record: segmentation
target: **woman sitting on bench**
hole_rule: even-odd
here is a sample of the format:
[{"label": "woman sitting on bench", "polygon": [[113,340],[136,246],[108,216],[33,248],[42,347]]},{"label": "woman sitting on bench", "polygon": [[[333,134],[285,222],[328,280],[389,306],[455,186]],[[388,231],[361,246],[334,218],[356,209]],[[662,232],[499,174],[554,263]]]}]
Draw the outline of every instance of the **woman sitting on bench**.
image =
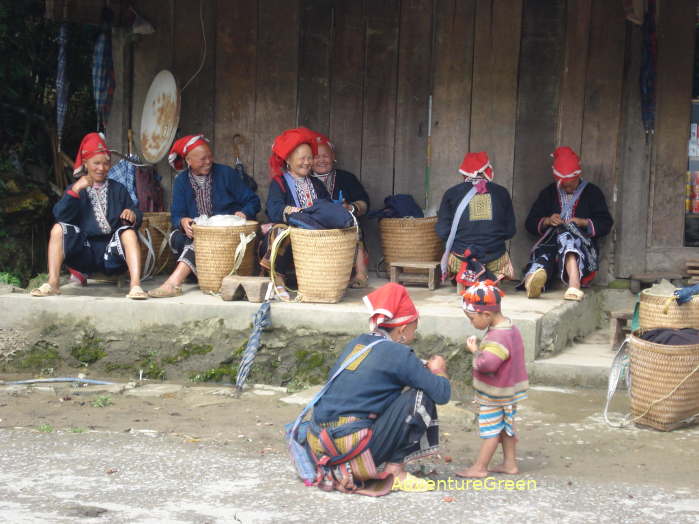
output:
[{"label": "woman sitting on bench", "polygon": [[52,210],[57,223],[51,229],[48,250],[48,282],[31,291],[31,295],[41,297],[60,294],[60,272],[62,263],[83,274],[99,273],[114,275],[122,273],[128,268],[131,281],[128,299],[146,299],[147,295],[140,286],[141,258],[136,230],[141,225],[142,213],[133,203],[126,188],[116,181],[107,179],[110,163],[110,153],[100,133],[90,133],[83,138],[74,165],[74,175],[78,180],[67,189]]}]

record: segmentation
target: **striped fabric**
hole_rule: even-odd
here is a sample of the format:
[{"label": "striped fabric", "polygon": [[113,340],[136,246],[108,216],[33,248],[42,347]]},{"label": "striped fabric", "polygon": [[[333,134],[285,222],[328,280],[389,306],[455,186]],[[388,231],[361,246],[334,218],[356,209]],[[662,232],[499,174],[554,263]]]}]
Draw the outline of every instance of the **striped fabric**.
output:
[{"label": "striped fabric", "polygon": [[516,436],[514,429],[515,416],[518,410],[515,403],[497,407],[481,405],[478,419],[479,423],[479,436],[483,439],[497,438],[503,430],[508,435],[512,437]]},{"label": "striped fabric", "polygon": [[[378,474],[371,452],[368,447],[364,452],[348,463],[355,480],[367,480],[377,478]],[[368,433],[369,429],[363,429],[349,435],[334,440],[335,445],[340,453],[346,453],[355,448],[358,444]],[[319,439],[309,430],[307,437],[311,449],[317,457],[324,455],[325,451]],[[336,421],[319,424],[323,428],[336,427],[359,420],[357,417],[347,416],[342,416]]]},{"label": "striped fabric", "polygon": [[518,392],[511,396],[496,396],[490,395],[477,389],[474,392],[474,396],[476,403],[485,406],[495,407],[504,406],[510,404],[515,404],[526,399],[528,395],[526,390]]}]

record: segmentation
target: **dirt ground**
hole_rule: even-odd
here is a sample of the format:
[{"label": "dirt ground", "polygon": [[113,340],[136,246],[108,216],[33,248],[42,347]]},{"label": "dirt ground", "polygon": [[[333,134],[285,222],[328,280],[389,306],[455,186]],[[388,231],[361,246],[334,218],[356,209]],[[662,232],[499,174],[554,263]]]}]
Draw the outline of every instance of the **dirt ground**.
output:
[{"label": "dirt ground", "polygon": [[[281,401],[287,394],[273,388],[252,387],[239,398],[231,397],[232,389],[224,386],[203,386],[145,381],[137,385],[75,387],[70,384],[43,384],[28,388],[0,386],[0,429],[30,428],[40,432],[111,432],[154,433],[173,437],[187,443],[208,443],[234,447],[249,456],[284,455],[286,451],[282,435],[283,425],[295,418],[302,406]],[[697,494],[699,448],[696,444],[699,433],[699,425],[666,433],[632,426],[626,429],[614,429],[606,425],[602,417],[605,391],[571,390],[539,387],[531,390],[528,399],[520,404],[518,424],[521,438],[518,451],[521,474],[535,479],[538,475],[555,476],[594,482],[602,477],[607,482],[639,482],[668,489],[687,489]],[[468,405],[456,401],[439,409],[442,448],[439,458],[430,462],[434,475],[444,475],[470,462],[475,457],[479,444]],[[613,418],[618,419],[629,410],[625,395],[620,393],[612,404]],[[0,380],[13,380],[19,377],[4,375]]]}]

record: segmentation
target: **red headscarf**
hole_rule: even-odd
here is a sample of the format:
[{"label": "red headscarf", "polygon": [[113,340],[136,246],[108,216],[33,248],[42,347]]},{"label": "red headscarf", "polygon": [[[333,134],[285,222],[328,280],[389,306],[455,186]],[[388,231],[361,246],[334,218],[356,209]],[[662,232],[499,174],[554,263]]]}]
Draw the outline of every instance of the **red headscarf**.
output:
[{"label": "red headscarf", "polygon": [[418,313],[405,287],[396,283],[388,283],[369,294],[363,298],[365,304],[370,312],[370,329],[375,329],[376,327],[391,328],[403,325],[408,324],[418,319]]},{"label": "red headscarf", "polygon": [[335,152],[335,147],[328,137],[320,133],[310,130],[309,130],[314,136],[313,141],[315,145],[316,150],[313,154],[317,154],[317,147],[320,145],[327,145],[331,151]]},{"label": "red headscarf", "polygon": [[552,171],[554,177],[559,184],[564,181],[579,178],[582,172],[578,155],[571,148],[566,146],[562,146],[557,148],[552,155],[553,159]]},{"label": "red headscarf", "polygon": [[480,178],[480,175],[484,176],[488,181],[492,181],[494,174],[487,152],[477,152],[475,153],[468,153],[466,154],[460,167],[459,172],[466,177],[471,178]]},{"label": "red headscarf", "polygon": [[497,287],[496,283],[490,280],[485,280],[469,287],[463,294],[462,308],[468,312],[481,312],[485,311],[498,312],[501,310],[501,299],[504,295],[503,291]]},{"label": "red headscarf", "polygon": [[79,147],[74,164],[73,176],[77,178],[80,177],[83,171],[83,167],[84,161],[98,154],[106,154],[109,159],[110,153],[107,147],[103,133],[92,132],[84,136]]},{"label": "red headscarf", "polygon": [[185,166],[185,158],[188,152],[201,145],[208,145],[209,141],[201,134],[197,135],[187,135],[175,141],[168,156],[168,163],[177,171],[183,170]]},{"label": "red headscarf", "polygon": [[299,128],[288,129],[275,138],[272,147],[272,153],[269,159],[270,176],[284,189],[284,185],[281,180],[281,178],[286,160],[295,149],[302,144],[306,144],[310,146],[314,155],[317,154],[317,144],[315,141],[316,132],[304,127],[297,127]]}]

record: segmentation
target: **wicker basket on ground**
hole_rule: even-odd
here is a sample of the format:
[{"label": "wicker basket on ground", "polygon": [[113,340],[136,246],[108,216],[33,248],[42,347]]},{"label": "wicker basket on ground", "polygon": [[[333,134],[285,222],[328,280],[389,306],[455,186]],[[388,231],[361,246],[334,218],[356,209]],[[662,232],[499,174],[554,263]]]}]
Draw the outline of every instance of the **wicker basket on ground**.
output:
[{"label": "wicker basket on ground", "polygon": [[[248,235],[253,232],[257,232],[258,222],[248,220],[244,226],[206,226],[192,225],[196,260],[197,276],[201,290],[207,292],[218,292],[221,286],[222,279],[230,273],[234,266],[235,251],[240,241],[240,234]],[[256,265],[255,260],[257,237],[247,245],[243,261],[237,273],[246,276],[254,275]]]},{"label": "wicker basket on ground", "polygon": [[[425,262],[440,261],[444,248],[444,243],[437,235],[435,228],[437,217],[417,218],[384,218],[379,221],[379,225],[383,257],[387,268],[393,261],[407,260],[418,262]],[[425,272],[428,270],[414,270],[418,272]]]},{"label": "wicker basket on ground", "polygon": [[630,336],[629,345],[631,384],[630,396],[632,413],[637,423],[665,431],[669,431],[692,422],[692,418],[699,418],[699,344],[678,346],[657,344],[640,338],[644,330],[640,329]]},{"label": "wicker basket on ground", "polygon": [[290,227],[290,236],[300,300],[304,302],[335,303],[341,300],[348,286],[353,265],[357,242],[357,228],[322,230],[310,230]]},{"label": "wicker basket on ground", "polygon": [[699,297],[695,297],[686,303],[679,306],[672,296],[652,294],[648,288],[640,293],[639,314],[639,327],[642,329],[669,328],[673,329],[690,328],[699,329]]},{"label": "wicker basket on ground", "polygon": [[[146,231],[149,232],[154,252],[155,262],[153,276],[163,273],[167,269],[173,269],[175,258],[168,244],[169,236],[172,229],[169,212],[145,212],[142,225],[140,229],[141,234],[146,238]],[[147,253],[146,247],[142,244],[141,246],[142,260],[145,261]]]}]

